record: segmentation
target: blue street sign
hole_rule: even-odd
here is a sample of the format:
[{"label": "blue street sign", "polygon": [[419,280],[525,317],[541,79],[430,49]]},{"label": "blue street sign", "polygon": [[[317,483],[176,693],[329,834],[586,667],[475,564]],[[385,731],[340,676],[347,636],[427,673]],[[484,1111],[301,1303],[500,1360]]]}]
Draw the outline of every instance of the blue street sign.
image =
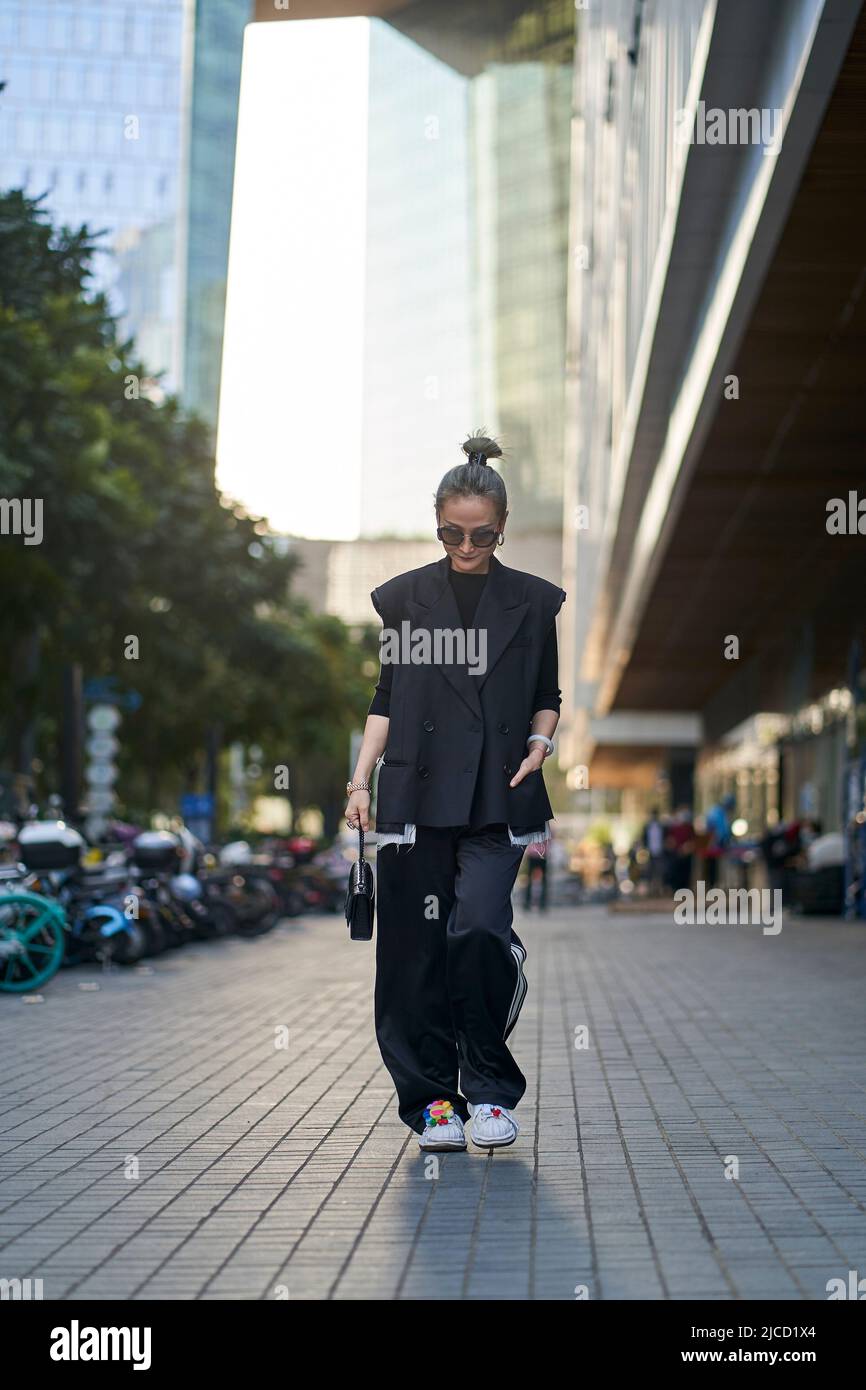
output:
[{"label": "blue street sign", "polygon": [[115,704],[131,712],[135,711],[141,706],[143,698],[139,692],[132,690],[119,690],[117,682],[117,678],[113,676],[92,678],[84,682],[83,691],[85,699],[89,702]]},{"label": "blue street sign", "polygon": [[209,794],[183,794],[180,800],[180,808],[182,817],[187,822],[194,818],[209,818],[213,815],[214,807],[214,797]]}]

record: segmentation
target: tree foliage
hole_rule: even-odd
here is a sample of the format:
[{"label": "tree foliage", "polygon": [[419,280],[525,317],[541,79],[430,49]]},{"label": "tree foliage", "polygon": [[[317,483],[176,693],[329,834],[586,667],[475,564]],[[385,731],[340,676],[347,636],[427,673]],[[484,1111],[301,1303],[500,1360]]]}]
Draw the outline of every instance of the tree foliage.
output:
[{"label": "tree foliage", "polygon": [[[179,790],[199,787],[208,729],[218,723],[223,741],[255,741],[275,763],[305,764],[310,794],[326,798],[329,785],[344,781],[349,732],[363,717],[368,685],[360,676],[361,652],[338,620],[314,615],[291,595],[292,556],[262,518],[251,516],[216,490],[210,432],[204,423],[185,414],[176,399],[155,400],[132,342],[121,342],[104,297],[88,291],[94,240],[87,229],[53,228],[36,201],[15,190],[0,195],[0,498],[42,499],[42,543],[27,546],[21,536],[0,534],[0,642],[6,658],[0,665],[0,766],[13,766],[22,727],[36,728],[42,794],[54,789],[58,772],[61,669],[78,662],[87,677],[111,676],[142,695],[140,710],[124,719],[120,791],[132,816],[174,807]],[[130,636],[138,639],[138,660],[126,659]]]}]

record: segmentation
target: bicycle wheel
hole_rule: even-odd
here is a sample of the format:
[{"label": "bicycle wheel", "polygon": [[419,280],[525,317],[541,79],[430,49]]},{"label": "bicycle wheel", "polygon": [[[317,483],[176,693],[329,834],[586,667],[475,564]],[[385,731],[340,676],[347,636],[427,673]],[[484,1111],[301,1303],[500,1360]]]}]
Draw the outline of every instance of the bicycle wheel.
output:
[{"label": "bicycle wheel", "polygon": [[227,888],[227,900],[236,914],[236,934],[246,938],[251,938],[263,935],[270,931],[279,919],[279,903],[276,892],[270,882],[263,878],[235,874]]},{"label": "bicycle wheel", "polygon": [[35,893],[17,892],[0,896],[0,991],[21,992],[38,989],[56,973],[63,958],[66,940],[66,916],[60,905]]}]

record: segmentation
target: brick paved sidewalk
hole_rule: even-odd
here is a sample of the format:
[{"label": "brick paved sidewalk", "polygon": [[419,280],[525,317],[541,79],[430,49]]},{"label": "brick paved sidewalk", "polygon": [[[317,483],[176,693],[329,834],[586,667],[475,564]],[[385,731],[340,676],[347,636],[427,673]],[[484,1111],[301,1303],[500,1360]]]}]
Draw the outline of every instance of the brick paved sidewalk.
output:
[{"label": "brick paved sidewalk", "polygon": [[[64,972],[46,987],[42,1005],[0,995],[3,1068],[0,1083],[0,1278],[42,1278],[45,1298],[572,1299],[583,1285],[589,1298],[824,1299],[827,1279],[866,1273],[866,925],[789,920],[778,938],[752,927],[677,927],[666,917],[613,918],[602,909],[559,909],[515,921],[528,949],[529,996],[511,1042],[529,1082],[517,1145],[500,1152],[423,1156],[400,1121],[371,1027],[372,949],[348,941],[341,918],[302,919],[259,941],[205,944],[157,958],[146,971]],[[724,1177],[730,1159],[739,1161],[739,1179]],[[577,1049],[575,1030],[585,1026],[588,1046]],[[284,1026],[289,1046],[274,1046]]]}]

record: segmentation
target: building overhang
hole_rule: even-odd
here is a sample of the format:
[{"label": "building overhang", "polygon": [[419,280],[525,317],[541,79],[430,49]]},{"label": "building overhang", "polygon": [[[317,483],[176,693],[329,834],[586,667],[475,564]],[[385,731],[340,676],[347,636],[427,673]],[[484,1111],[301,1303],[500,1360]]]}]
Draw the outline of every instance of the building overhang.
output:
[{"label": "building overhang", "polygon": [[696,712],[622,710],[613,712],[605,717],[592,717],[589,721],[590,736],[597,742],[616,745],[655,744],[670,746],[695,747],[701,742],[703,735],[702,720],[700,714]]},{"label": "building overhang", "polygon": [[[747,184],[741,166],[755,151],[690,146],[673,244],[630,449],[628,476],[590,644],[602,651],[594,712],[704,708],[756,654],[766,656],[766,682],[750,694],[751,708],[777,707],[772,647],[784,628],[826,603],[814,635],[814,679],[835,683],[845,634],[863,603],[863,538],[827,535],[825,503],[863,485],[862,443],[866,433],[866,399],[860,370],[866,337],[866,286],[862,242],[866,205],[862,112],[866,91],[866,23],[857,0],[812,6],[818,21],[803,39],[803,60],[787,98],[782,146]],[[749,95],[743,81],[760,78],[767,27],[786,7],[718,5],[700,96],[708,107],[763,106],[769,97],[758,84]],[[713,221],[736,216],[736,228],[721,265],[706,262]],[[696,339],[686,334],[685,300],[706,301]],[[725,397],[734,380],[737,396]]]},{"label": "building overhang", "polygon": [[696,712],[666,711],[616,711],[605,717],[593,717],[583,708],[576,716],[569,740],[569,778],[574,790],[579,788],[580,769],[588,771],[590,784],[614,787],[641,787],[653,789],[676,749],[694,753],[703,741],[702,717]]},{"label": "building overhang", "polygon": [[454,69],[469,77],[477,75],[494,54],[502,61],[500,45],[527,8],[525,0],[486,0],[481,4],[458,0],[289,0],[288,8],[277,8],[271,0],[255,0],[255,18],[257,22],[313,20],[364,16],[384,20]]},{"label": "building overhang", "polygon": [[661,746],[636,744],[632,745],[600,745],[595,748],[587,765],[590,771],[590,786],[623,790],[653,792],[658,790],[660,781],[667,773],[667,750]]}]

